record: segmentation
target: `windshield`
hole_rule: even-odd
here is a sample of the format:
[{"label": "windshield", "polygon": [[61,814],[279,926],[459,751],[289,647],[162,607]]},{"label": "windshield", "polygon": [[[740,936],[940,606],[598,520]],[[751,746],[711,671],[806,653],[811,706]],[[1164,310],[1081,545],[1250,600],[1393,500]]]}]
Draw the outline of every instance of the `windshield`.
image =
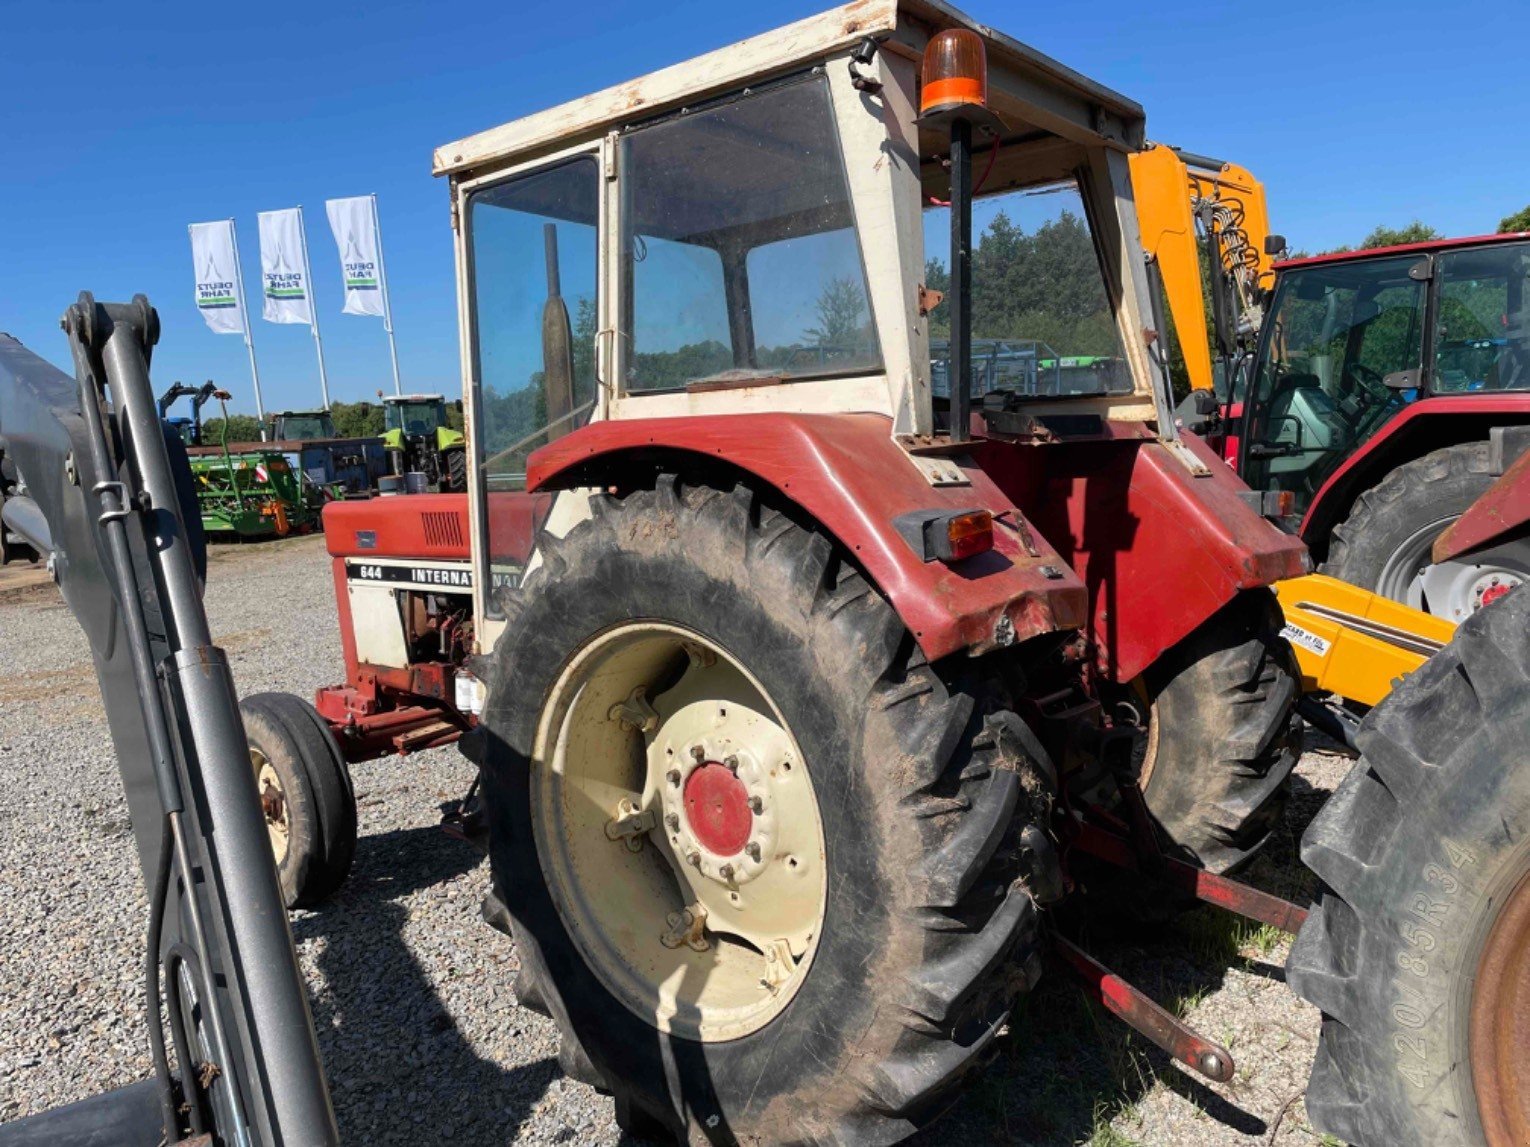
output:
[{"label": "windshield", "polygon": [[1452,393],[1530,389],[1530,311],[1527,307],[1526,280],[1530,273],[1530,244],[1507,244],[1443,254],[1438,258],[1439,302],[1431,392]]},{"label": "windshield", "polygon": [[1248,413],[1244,478],[1255,488],[1290,490],[1300,510],[1343,460],[1416,396],[1422,356],[1422,332],[1426,277],[1409,274],[1421,261],[1416,255],[1312,266],[1283,274],[1261,344]]},{"label": "windshield", "polygon": [[333,424],[328,416],[312,415],[284,415],[282,421],[283,437],[293,440],[305,440],[321,438],[336,437]]},{"label": "windshield", "polygon": [[[1132,383],[1077,183],[1065,182],[982,197],[973,203],[972,312],[973,397],[997,391],[1024,397],[1051,397],[1132,392]],[[923,213],[927,287],[944,292],[949,290],[950,209],[935,203]],[[948,397],[949,301],[943,301],[931,314],[932,390],[937,397]],[[978,175],[985,161],[980,154],[975,163]]]},{"label": "windshield", "polygon": [[637,392],[857,373],[880,369],[881,360],[826,81],[815,75],[633,130],[622,140],[624,332],[629,339],[626,389]]},{"label": "windshield", "polygon": [[385,425],[388,430],[402,429],[407,436],[431,435],[439,426],[445,425],[444,404],[441,400],[431,401],[392,403],[386,404]]}]

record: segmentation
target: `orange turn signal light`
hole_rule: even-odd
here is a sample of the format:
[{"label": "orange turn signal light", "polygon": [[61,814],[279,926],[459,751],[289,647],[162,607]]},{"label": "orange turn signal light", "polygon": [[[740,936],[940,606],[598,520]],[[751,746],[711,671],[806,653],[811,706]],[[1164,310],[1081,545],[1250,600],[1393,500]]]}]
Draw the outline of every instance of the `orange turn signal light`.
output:
[{"label": "orange turn signal light", "polygon": [[987,108],[988,98],[986,51],[982,38],[970,29],[955,28],[942,31],[932,38],[924,51],[921,72],[920,115],[925,115],[965,107]]},{"label": "orange turn signal light", "polygon": [[924,562],[938,561],[955,562],[993,549],[993,515],[986,508],[957,511],[914,511],[894,519],[894,526]]},{"label": "orange turn signal light", "polygon": [[993,516],[988,510],[973,510],[953,516],[947,520],[946,533],[950,557],[943,560],[960,560],[991,549],[993,545]]}]

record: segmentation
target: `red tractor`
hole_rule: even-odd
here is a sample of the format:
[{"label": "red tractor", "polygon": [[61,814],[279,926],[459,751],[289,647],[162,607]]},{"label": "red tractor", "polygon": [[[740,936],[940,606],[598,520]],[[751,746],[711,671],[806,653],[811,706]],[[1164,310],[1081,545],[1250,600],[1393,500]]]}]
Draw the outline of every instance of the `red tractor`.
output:
[{"label": "red tractor", "polygon": [[1242,414],[1239,471],[1254,489],[1292,493],[1296,528],[1326,573],[1457,623],[1530,576],[1530,542],[1518,538],[1463,559],[1435,563],[1429,553],[1437,539],[1530,444],[1530,235],[1516,234],[1441,241],[1295,260],[1279,265]]},{"label": "red tractor", "polygon": [[[1144,140],[1139,106],[939,4],[885,0],[851,5],[437,150],[435,169],[450,180],[459,277],[470,472],[467,498],[419,495],[328,507],[325,524],[341,599],[350,679],[318,702],[348,756],[451,739],[482,767],[477,809],[494,865],[487,917],[518,940],[520,1002],[558,1019],[564,1068],[611,1091],[629,1129],[694,1140],[892,1142],[942,1111],[1039,974],[1052,904],[1088,892],[1108,911],[1160,916],[1198,895],[1292,928],[1302,911],[1224,878],[1257,851],[1277,822],[1295,759],[1295,669],[1269,583],[1305,570],[1305,548],[1259,515],[1247,488],[1199,442],[1176,433],[1125,160]],[[1230,1079],[1233,1061],[1054,932],[1055,950],[1099,996],[1196,1070]],[[972,269],[990,242],[1014,247],[1013,285],[998,291]]]}]

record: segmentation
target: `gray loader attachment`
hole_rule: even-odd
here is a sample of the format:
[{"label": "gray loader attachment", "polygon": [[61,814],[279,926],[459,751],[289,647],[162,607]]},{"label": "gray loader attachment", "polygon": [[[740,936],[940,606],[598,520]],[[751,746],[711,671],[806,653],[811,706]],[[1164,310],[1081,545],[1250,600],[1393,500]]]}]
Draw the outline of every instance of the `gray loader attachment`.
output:
[{"label": "gray loader attachment", "polygon": [[86,292],[62,319],[76,366],[73,380],[8,336],[0,335],[0,436],[19,477],[3,508],[5,528],[25,537],[48,561],[63,594],[89,640],[133,825],[150,906],[144,967],[154,1080],[1,1127],[0,1147],[61,1143],[334,1144],[339,1137],[282,900],[227,659],[212,642],[201,596],[204,561],[185,450],[160,420],[147,368],[158,333],[158,317],[141,294],[130,305],[99,304]]}]

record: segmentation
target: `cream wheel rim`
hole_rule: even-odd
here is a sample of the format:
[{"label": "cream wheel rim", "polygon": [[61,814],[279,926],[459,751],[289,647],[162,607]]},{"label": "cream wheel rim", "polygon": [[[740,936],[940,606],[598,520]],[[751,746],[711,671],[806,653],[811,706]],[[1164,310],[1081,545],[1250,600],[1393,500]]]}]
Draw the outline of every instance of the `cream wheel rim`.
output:
[{"label": "cream wheel rim", "polygon": [[287,798],[278,773],[264,753],[252,746],[250,750],[251,761],[256,774],[257,790],[275,861],[279,865],[286,859],[290,846],[291,835],[290,814]]},{"label": "cream wheel rim", "polygon": [[691,630],[667,623],[640,622],[611,629],[584,644],[557,680],[540,720],[530,781],[533,826],[543,872],[560,916],[582,956],[607,989],[637,1016],[667,1032],[708,1042],[735,1039],[758,1030],[782,1011],[806,978],[827,909],[827,876],[823,827],[809,769],[785,721],[758,681],[729,652]]}]

